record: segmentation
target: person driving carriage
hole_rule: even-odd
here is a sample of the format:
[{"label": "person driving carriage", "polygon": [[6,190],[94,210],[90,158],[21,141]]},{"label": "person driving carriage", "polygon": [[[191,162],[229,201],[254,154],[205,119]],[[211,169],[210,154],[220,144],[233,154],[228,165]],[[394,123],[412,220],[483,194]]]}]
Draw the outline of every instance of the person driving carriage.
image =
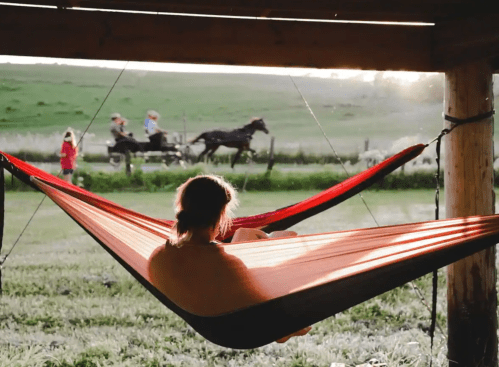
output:
[{"label": "person driving carriage", "polygon": [[139,143],[133,138],[133,134],[125,131],[125,127],[127,120],[120,115],[122,114],[116,113],[111,114],[111,122],[110,131],[115,139],[116,145],[120,144],[121,145],[125,145],[127,149],[134,152],[141,149]]},{"label": "person driving carriage", "polygon": [[167,146],[168,141],[166,135],[168,134],[166,130],[159,128],[157,123],[160,117],[159,113],[153,110],[149,110],[147,113],[147,117],[144,124],[146,133],[150,141],[153,145],[158,146],[162,148]]}]

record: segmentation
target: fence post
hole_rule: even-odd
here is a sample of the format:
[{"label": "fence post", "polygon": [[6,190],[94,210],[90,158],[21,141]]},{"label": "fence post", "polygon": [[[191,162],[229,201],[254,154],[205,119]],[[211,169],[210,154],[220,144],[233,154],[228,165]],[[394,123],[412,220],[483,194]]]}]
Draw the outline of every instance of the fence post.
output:
[{"label": "fence post", "polygon": [[267,169],[269,172],[272,170],[274,163],[274,145],[275,137],[273,136],[272,135],[271,140],[270,148],[269,159]]},{"label": "fence post", "polygon": [[183,144],[187,144],[187,134],[186,123],[186,119],[185,110],[183,113],[183,121],[184,135],[184,139]]},{"label": "fence post", "polygon": [[125,163],[126,175],[129,176],[131,175],[131,155],[129,150],[126,150],[125,155]]}]

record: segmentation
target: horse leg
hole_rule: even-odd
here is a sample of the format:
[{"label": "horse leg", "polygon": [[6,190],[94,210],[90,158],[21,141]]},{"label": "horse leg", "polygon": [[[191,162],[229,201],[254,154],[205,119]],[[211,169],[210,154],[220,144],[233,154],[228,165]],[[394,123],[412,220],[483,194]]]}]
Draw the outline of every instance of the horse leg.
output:
[{"label": "horse leg", "polygon": [[198,157],[197,162],[200,162],[204,155],[210,151],[211,147],[210,147],[207,145],[206,145],[204,150],[200,153]]},{"label": "horse leg", "polygon": [[249,143],[245,144],[244,144],[241,149],[243,150],[247,150],[247,151],[251,152],[251,156],[250,159],[252,159],[255,155],[256,157],[256,151],[254,149],[250,148]]},{"label": "horse leg", "polygon": [[211,159],[213,155],[220,146],[218,144],[216,147],[215,145],[207,155],[208,160],[210,160]]},{"label": "horse leg", "polygon": [[240,147],[235,155],[231,165],[231,168],[234,168],[235,164],[239,159],[242,153],[243,149],[241,148]]}]

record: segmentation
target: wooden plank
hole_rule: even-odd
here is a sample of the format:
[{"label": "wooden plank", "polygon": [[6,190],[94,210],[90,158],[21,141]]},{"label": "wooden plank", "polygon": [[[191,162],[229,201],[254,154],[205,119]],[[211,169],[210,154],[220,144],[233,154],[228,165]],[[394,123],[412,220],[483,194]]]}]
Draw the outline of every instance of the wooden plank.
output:
[{"label": "wooden plank", "polygon": [[436,68],[443,69],[448,69],[463,64],[480,60],[499,58],[499,15],[491,14],[492,15],[470,17],[462,19],[449,21],[439,22],[435,27],[434,63]]},{"label": "wooden plank", "polygon": [[264,66],[290,66],[328,68],[357,68],[369,70],[397,70],[432,71],[430,51],[432,27],[305,22],[175,16],[166,16],[33,8],[0,6],[0,54],[70,58],[170,62]]},{"label": "wooden plank", "polygon": [[[447,272],[448,284],[448,357],[450,366],[497,366],[497,315],[496,270],[495,266],[496,248],[492,247],[450,265]],[[448,218],[475,215],[494,214],[493,159],[493,117],[474,123],[469,123],[455,128],[445,139],[445,188],[446,214]],[[479,115],[493,110],[493,100],[492,71],[487,61],[461,66],[446,72],[445,105],[445,114],[462,119]],[[445,127],[449,129],[450,123],[446,122]]]},{"label": "wooden plank", "polygon": [[[472,14],[484,14],[499,13],[499,2],[479,2],[471,0],[409,0],[405,1],[381,0],[316,0],[312,1],[298,0],[255,0],[251,1],[241,0],[191,0],[187,1],[177,0],[37,0],[20,0],[24,3],[68,7],[77,7],[169,12],[242,16],[256,16],[317,19],[334,19],[388,21],[400,21],[431,22],[441,19],[451,19]],[[18,3],[11,0],[5,2]]]}]

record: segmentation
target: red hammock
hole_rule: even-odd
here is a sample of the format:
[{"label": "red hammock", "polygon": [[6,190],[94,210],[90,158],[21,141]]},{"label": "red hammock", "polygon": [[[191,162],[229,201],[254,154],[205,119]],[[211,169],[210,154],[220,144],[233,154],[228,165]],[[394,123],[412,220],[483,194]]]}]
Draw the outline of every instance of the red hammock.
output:
[{"label": "red hammock", "polygon": [[[268,232],[284,230],[301,221],[313,216],[342,202],[360,192],[388,174],[419,155],[427,145],[419,144],[408,148],[380,163],[314,196],[293,205],[262,214],[234,219],[232,228],[220,240],[230,240],[236,230],[240,228],[256,228]],[[35,177],[48,183],[62,191],[93,205],[103,205],[117,216],[131,212],[125,208],[88,191],[71,184],[8,154],[0,151],[1,164],[15,176],[22,181],[38,190],[40,189],[30,181],[30,177]],[[147,217],[148,219],[162,224],[166,223],[171,226],[174,221],[155,219]]]},{"label": "red hammock", "polygon": [[[175,248],[164,244],[172,229],[168,223],[126,209],[35,169],[24,163],[13,165],[3,158],[1,164],[14,174],[46,194],[70,216],[163,303],[209,340],[220,345],[233,348],[255,348],[276,340],[425,274],[494,244],[499,240],[499,215],[471,217],[385,227],[337,232],[218,245]],[[321,193],[314,198],[321,199]]]}]

